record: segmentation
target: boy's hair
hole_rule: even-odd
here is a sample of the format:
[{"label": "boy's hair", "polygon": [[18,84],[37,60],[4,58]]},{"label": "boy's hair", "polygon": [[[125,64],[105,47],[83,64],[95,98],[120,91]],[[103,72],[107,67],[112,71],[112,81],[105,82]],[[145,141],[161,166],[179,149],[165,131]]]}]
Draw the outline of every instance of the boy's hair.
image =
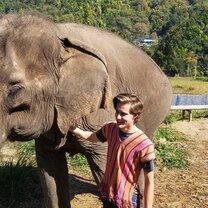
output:
[{"label": "boy's hair", "polygon": [[140,115],[143,109],[143,104],[139,98],[138,96],[131,94],[126,93],[123,93],[119,94],[113,98],[113,105],[115,110],[116,110],[117,104],[131,104],[130,111],[131,114],[136,115]]}]

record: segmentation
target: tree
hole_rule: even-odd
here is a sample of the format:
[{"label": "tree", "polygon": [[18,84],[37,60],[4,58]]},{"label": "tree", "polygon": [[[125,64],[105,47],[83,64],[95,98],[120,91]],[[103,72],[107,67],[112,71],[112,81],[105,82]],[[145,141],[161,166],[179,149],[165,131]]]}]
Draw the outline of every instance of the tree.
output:
[{"label": "tree", "polygon": [[[207,50],[208,42],[207,24],[208,22],[208,13],[207,15],[208,10],[206,6],[208,4],[195,4],[188,12],[189,16],[185,15],[183,19],[181,17],[179,22],[177,22],[173,25],[170,28],[165,36],[160,42],[153,56],[158,63],[163,67],[177,72],[183,75],[185,74],[187,62],[187,58],[191,52],[194,58],[195,56],[195,71],[199,70],[202,71],[207,70],[205,63],[204,65],[205,60],[204,57],[206,54],[205,50]],[[199,66],[202,67],[204,68],[199,68]]]}]

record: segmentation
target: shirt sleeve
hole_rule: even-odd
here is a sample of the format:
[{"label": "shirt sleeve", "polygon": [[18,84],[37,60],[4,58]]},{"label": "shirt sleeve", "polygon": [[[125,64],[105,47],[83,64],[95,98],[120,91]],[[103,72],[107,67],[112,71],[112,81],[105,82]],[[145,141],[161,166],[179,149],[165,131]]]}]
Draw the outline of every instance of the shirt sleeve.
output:
[{"label": "shirt sleeve", "polygon": [[108,141],[109,139],[110,137],[111,139],[112,133],[115,129],[116,125],[115,126],[115,122],[106,122],[102,127],[102,128],[97,131],[96,134],[97,137],[99,141],[104,142]]},{"label": "shirt sleeve", "polygon": [[154,171],[154,160],[149,160],[151,161],[148,161],[142,164],[142,167],[145,172],[149,172]]},{"label": "shirt sleeve", "polygon": [[96,133],[96,137],[97,137],[99,141],[103,142],[107,141],[102,132],[102,129],[99,129]]},{"label": "shirt sleeve", "polygon": [[147,162],[151,160],[154,160],[155,158],[154,146],[151,140],[149,139],[148,138],[148,142],[149,144],[141,151],[140,155],[141,159],[141,163],[145,164],[143,163]]}]

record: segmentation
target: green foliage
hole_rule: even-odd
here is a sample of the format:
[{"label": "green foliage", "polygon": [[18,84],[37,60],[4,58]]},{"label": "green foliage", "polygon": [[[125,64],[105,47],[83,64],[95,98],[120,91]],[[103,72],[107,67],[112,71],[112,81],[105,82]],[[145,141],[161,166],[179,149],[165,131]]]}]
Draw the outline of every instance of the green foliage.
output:
[{"label": "green foliage", "polygon": [[31,208],[35,203],[39,208],[40,199],[42,196],[40,185],[39,177],[37,173],[36,166],[34,146],[34,141],[30,141],[28,142],[16,142],[14,146],[17,148],[18,155],[16,157],[18,158],[17,162],[11,161],[2,163],[0,167],[0,205],[6,207],[15,208],[19,208],[24,207],[24,203],[28,205],[28,204],[32,203]]},{"label": "green foliage", "polygon": [[134,42],[146,37],[151,37],[158,42],[157,46],[142,48],[163,68],[174,71],[182,75],[191,75],[195,77],[200,76],[208,76],[208,66],[207,62],[208,46],[208,5],[207,1],[170,0],[113,0],[29,0],[2,0],[0,3],[0,13],[5,14],[13,12],[23,13],[26,11],[33,11],[45,15],[56,22],[72,22],[82,23],[107,29],[118,34],[124,38]]},{"label": "green foliage", "polygon": [[183,168],[188,166],[187,155],[187,151],[186,149],[180,141],[187,139],[181,134],[176,131],[169,126],[164,125],[160,127],[157,132],[154,140],[156,152],[156,164],[163,167],[170,168]]},{"label": "green foliage", "polygon": [[170,112],[166,117],[163,122],[165,124],[170,124],[174,122],[182,119],[182,115],[180,111],[173,111],[175,112]]},{"label": "green foliage", "polygon": [[[172,110],[166,117],[163,122],[163,123],[167,125],[183,119],[182,115],[182,111],[177,110],[177,111]],[[192,117],[193,119],[208,118],[208,111],[200,110],[202,111],[196,110],[198,111],[193,110],[192,113]]]},{"label": "green foliage", "polygon": [[193,118],[199,119],[202,118],[208,118],[208,111],[193,111]]},{"label": "green foliage", "polygon": [[79,153],[75,155],[70,158],[70,165],[72,165],[74,167],[79,167],[88,165],[88,163],[86,157],[82,155]]},{"label": "green foliage", "polygon": [[68,158],[67,160],[69,164],[69,168],[71,169],[75,169],[74,170],[83,172],[87,174],[91,174],[91,172],[89,166],[89,165],[85,156],[79,153],[73,156]]},{"label": "green foliage", "polygon": [[19,157],[27,156],[31,160],[35,159],[35,141],[33,140],[26,142],[16,142],[18,153],[21,156]]},{"label": "green foliage", "polygon": [[185,160],[186,153],[186,149],[182,147],[178,147],[171,144],[165,144],[157,143],[157,148],[158,146],[159,150],[156,155],[162,160],[162,165],[163,167],[172,168],[183,168],[188,166],[188,164],[187,160]]},{"label": "green foliage", "polygon": [[40,200],[41,196],[40,185],[39,177],[35,168],[34,169],[34,164],[29,161],[28,163],[28,158],[24,157],[21,157],[16,163],[12,162],[7,162],[0,166],[0,204],[4,207],[8,207],[13,208],[22,207],[22,204],[26,202],[30,202],[30,201],[35,199]]},{"label": "green foliage", "polygon": [[[196,77],[197,70],[201,70],[203,73],[208,71],[207,64],[208,33],[207,25],[208,21],[208,3],[202,3],[200,4],[196,4],[191,7],[187,8],[188,13],[186,12],[180,15],[177,21],[171,23],[169,28],[163,36],[163,38],[157,48],[153,57],[159,64],[165,68],[176,72],[181,75],[187,75],[191,74]],[[191,65],[189,61],[190,54],[192,54],[192,60]],[[192,71],[190,74],[190,70]]]}]

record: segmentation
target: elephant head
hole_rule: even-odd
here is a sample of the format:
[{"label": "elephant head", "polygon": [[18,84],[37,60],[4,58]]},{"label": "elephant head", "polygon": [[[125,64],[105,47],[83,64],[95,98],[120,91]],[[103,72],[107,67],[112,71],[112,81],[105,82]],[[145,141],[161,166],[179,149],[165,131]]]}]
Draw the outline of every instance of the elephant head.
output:
[{"label": "elephant head", "polygon": [[[65,38],[58,38],[56,25],[45,19],[31,15],[22,16],[14,15],[6,15],[0,21],[0,108],[0,134],[1,142],[7,139],[14,140],[27,140],[37,138],[49,132],[52,126],[56,126],[61,135],[67,134],[68,128],[71,123],[97,109],[106,107],[110,98],[110,88],[105,59],[102,54],[82,42]],[[90,62],[90,66],[85,64]]]}]

